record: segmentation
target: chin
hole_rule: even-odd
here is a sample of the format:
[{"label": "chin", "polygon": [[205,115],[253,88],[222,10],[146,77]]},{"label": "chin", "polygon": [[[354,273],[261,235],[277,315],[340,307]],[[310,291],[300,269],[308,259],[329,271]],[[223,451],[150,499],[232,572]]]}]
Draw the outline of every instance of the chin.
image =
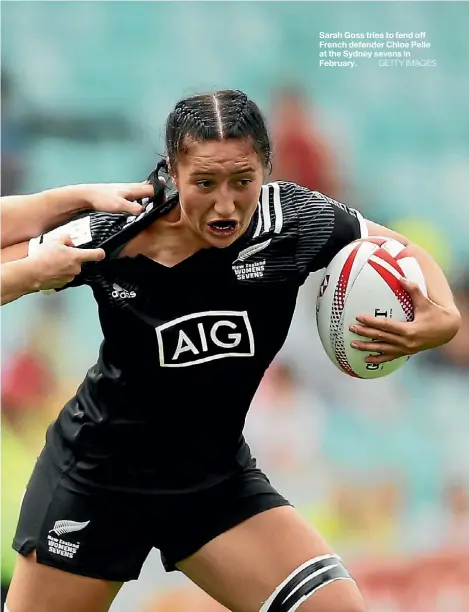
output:
[{"label": "chin", "polygon": [[240,237],[237,233],[234,237],[215,238],[211,236],[206,237],[206,241],[210,247],[214,247],[220,249],[226,248],[230,246]]}]

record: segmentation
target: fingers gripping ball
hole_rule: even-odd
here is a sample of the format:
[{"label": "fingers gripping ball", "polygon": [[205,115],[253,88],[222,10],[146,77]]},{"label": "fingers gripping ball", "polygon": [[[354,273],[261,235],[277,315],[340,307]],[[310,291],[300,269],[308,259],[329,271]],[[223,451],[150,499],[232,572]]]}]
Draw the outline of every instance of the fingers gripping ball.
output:
[{"label": "fingers gripping ball", "polygon": [[343,372],[353,377],[369,379],[383,377],[402,367],[408,360],[407,356],[399,357],[391,361],[379,364],[364,362],[368,356],[377,354],[377,352],[367,352],[353,348],[350,342],[365,339],[350,331],[349,327],[357,322],[356,318],[360,313],[401,322],[411,322],[414,317],[414,306],[411,298],[400,282],[401,276],[416,283],[426,296],[426,287],[423,273],[417,261],[403,244],[393,239],[373,236],[355,241],[343,248],[333,259],[326,270],[318,292],[316,310],[318,331],[323,346],[331,361]]}]

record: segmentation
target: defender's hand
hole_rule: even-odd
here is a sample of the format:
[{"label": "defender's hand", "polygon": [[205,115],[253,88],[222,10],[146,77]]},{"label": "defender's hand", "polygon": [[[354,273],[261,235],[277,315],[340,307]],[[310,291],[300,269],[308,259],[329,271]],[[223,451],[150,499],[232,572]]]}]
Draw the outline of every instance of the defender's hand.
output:
[{"label": "defender's hand", "polygon": [[144,183],[118,183],[87,185],[80,186],[84,192],[84,198],[91,209],[98,211],[112,213],[127,213],[130,215],[137,215],[141,213],[143,209],[141,205],[135,201],[154,196],[154,190],[152,184]]},{"label": "defender's hand", "polygon": [[81,272],[82,264],[86,262],[101,261],[105,256],[103,249],[89,249],[75,248],[69,236],[63,236],[55,240],[42,244],[34,254],[29,256],[35,280],[35,289],[39,291],[43,291],[60,288],[69,283]]}]

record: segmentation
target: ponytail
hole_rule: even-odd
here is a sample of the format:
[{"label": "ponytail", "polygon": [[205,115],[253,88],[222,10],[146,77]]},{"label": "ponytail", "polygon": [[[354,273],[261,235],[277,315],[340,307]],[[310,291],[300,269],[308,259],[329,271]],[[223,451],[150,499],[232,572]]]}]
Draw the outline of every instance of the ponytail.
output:
[{"label": "ponytail", "polygon": [[168,166],[166,158],[162,158],[157,164],[154,170],[150,174],[146,180],[153,186],[155,194],[155,200],[160,196],[165,189],[165,184],[160,179],[160,171],[163,171],[167,176],[168,172]]}]

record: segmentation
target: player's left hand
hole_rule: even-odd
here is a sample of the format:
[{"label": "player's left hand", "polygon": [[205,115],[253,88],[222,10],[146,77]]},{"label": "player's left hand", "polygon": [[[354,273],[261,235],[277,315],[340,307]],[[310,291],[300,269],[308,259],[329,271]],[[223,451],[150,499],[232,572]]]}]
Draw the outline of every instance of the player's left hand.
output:
[{"label": "player's left hand", "polygon": [[372,341],[352,341],[352,347],[368,352],[372,351],[380,354],[364,359],[368,363],[384,363],[406,355],[411,355],[446,344],[455,336],[459,328],[460,316],[457,308],[443,308],[424,295],[417,284],[401,277],[401,283],[404,289],[409,293],[414,305],[414,320],[410,322],[400,322],[392,319],[367,315],[360,315],[356,317],[358,323],[351,326],[349,330]]},{"label": "player's left hand", "polygon": [[143,207],[139,203],[135,201],[154,196],[154,190],[152,185],[146,182],[140,183],[118,183],[81,185],[86,203],[88,208],[97,211],[112,213],[126,213],[130,215],[138,215],[143,211]]}]

